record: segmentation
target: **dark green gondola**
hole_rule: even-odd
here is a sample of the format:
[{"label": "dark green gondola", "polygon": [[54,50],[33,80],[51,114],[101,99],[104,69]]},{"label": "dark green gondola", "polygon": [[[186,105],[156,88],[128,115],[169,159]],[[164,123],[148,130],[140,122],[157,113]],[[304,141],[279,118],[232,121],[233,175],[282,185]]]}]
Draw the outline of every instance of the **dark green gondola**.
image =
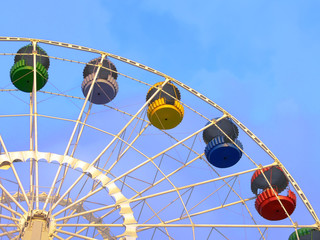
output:
[{"label": "dark green gondola", "polygon": [[[13,66],[10,71],[10,77],[13,84],[16,88],[24,92],[32,92],[33,88],[34,70],[33,62],[34,58],[33,53],[33,45],[27,45],[18,50],[17,54],[14,60],[15,64]],[[38,46],[36,47],[38,56],[37,54],[36,58],[36,68],[35,66],[36,74],[36,89],[37,91],[44,87],[47,82],[48,78],[48,70],[50,62],[46,52]]]},{"label": "dark green gondola", "polygon": [[[312,228],[301,228],[297,230],[299,237],[300,240],[320,240],[320,231],[317,230]],[[289,240],[298,240],[296,232],[295,231],[289,236]]]}]

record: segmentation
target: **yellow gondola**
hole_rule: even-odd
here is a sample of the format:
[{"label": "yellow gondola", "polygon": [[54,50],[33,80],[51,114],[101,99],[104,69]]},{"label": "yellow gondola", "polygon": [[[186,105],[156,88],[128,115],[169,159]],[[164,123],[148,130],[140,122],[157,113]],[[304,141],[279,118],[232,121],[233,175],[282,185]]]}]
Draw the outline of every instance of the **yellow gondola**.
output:
[{"label": "yellow gondola", "polygon": [[[184,109],[182,105],[179,101],[181,97],[180,93],[177,87],[176,87],[171,83],[167,83],[163,86],[162,90],[157,93],[150,102],[148,108],[147,114],[151,124],[159,129],[171,129],[175,127],[182,121],[184,114]],[[157,87],[160,87],[164,82],[158,82],[151,87],[148,92],[146,100],[148,100],[154,95],[157,90]]]}]

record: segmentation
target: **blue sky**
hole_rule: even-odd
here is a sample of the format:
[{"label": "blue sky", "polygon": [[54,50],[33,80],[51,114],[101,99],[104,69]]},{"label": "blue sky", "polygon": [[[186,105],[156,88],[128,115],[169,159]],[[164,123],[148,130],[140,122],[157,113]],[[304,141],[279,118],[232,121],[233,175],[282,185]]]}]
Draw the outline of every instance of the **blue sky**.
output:
[{"label": "blue sky", "polygon": [[2,4],[3,9],[0,22],[1,36],[12,36],[29,37],[61,41],[99,49],[132,59],[165,73],[196,89],[223,107],[241,121],[261,139],[278,157],[292,174],[306,194],[317,213],[320,213],[319,194],[316,185],[319,181],[319,139],[320,127],[317,120],[320,116],[319,73],[320,51],[320,32],[319,1],[223,1],[219,0],[187,1],[150,0],[132,1],[78,1],[58,1],[7,1]]}]

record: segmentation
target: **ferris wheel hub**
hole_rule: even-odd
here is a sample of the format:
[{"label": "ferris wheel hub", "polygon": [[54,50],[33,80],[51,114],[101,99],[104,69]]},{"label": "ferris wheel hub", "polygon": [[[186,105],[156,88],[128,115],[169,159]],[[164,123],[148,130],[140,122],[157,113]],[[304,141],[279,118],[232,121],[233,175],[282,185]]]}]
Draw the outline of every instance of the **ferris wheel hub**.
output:
[{"label": "ferris wheel hub", "polygon": [[48,217],[48,212],[41,210],[37,209],[35,210],[31,210],[27,213],[22,216],[19,223],[22,230],[20,234],[21,239],[24,240],[49,240],[53,239],[53,234],[56,228],[56,223],[53,217]]}]

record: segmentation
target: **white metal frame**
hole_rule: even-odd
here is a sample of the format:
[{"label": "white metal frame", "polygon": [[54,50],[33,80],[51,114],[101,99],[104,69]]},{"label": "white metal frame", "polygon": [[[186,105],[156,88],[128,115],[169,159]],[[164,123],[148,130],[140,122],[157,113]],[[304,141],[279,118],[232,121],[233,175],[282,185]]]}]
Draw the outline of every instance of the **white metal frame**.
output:
[{"label": "white metal frame", "polygon": [[[90,227],[123,227],[127,228],[121,237],[125,239],[136,239],[137,233],[150,229],[164,228],[165,235],[171,240],[170,234],[167,228],[178,227],[187,227],[192,229],[192,239],[196,239],[195,228],[222,228],[226,227],[237,228],[257,228],[262,239],[266,239],[262,228],[294,228],[297,234],[297,229],[301,227],[310,227],[320,229],[320,222],[318,217],[307,198],[295,180],[279,160],[261,140],[255,135],[240,121],[214,102],[187,85],[167,75],[149,67],[129,59],[106,52],[71,44],[47,40],[13,37],[0,37],[0,41],[18,41],[31,43],[33,47],[33,89],[30,95],[30,114],[2,115],[0,117],[21,117],[30,116],[30,151],[24,152],[9,152],[6,147],[4,141],[0,135],[0,142],[5,154],[0,155],[0,163],[9,163],[18,186],[22,193],[12,195],[1,182],[0,187],[6,197],[1,199],[0,207],[11,213],[11,217],[0,214],[0,218],[10,220],[16,223],[0,224],[0,227],[17,227],[18,217],[22,220],[25,216],[31,216],[34,210],[47,212],[53,222],[57,222],[51,236],[63,240],[58,234],[60,233],[69,235],[68,240],[74,237],[85,239],[95,239],[80,234]],[[205,129],[213,125],[217,122],[226,117],[231,119],[262,149],[273,159],[273,163],[266,166],[279,166],[283,171],[308,211],[314,220],[314,225],[301,225],[293,221],[287,212],[291,225],[273,225],[257,224],[246,202],[255,199],[255,197],[244,198],[234,190],[227,180],[232,177],[236,177],[259,169],[264,177],[268,181],[261,168],[265,167],[256,162],[242,150],[244,155],[254,164],[255,168],[225,176],[220,176],[218,172],[208,164],[218,176],[214,179],[178,187],[169,178],[194,162],[203,159],[203,155],[196,152],[184,143],[188,140],[194,138]],[[71,96],[65,94],[40,91],[41,93],[83,100],[82,107],[76,120],[43,115],[38,113],[36,84],[37,76],[36,69],[37,43],[46,44],[99,54],[101,59],[88,94],[86,98]],[[155,74],[163,78],[164,82],[153,95],[134,115],[110,106],[105,106],[127,115],[130,119],[116,135],[86,124],[93,104],[88,104],[89,98],[105,57],[109,57],[137,67]],[[212,122],[180,141],[165,131],[161,131],[176,142],[166,149],[153,156],[147,156],[133,145],[151,124],[141,115],[152,99],[169,80],[176,84],[221,112],[222,117],[215,121],[211,120],[182,102],[183,105],[193,112]],[[182,198],[182,191],[206,184],[222,180],[226,186],[239,197],[238,201],[225,204],[227,197],[222,205],[209,209],[191,214]],[[63,155],[38,152],[38,117],[57,119],[74,122],[73,130]],[[113,138],[89,164],[73,157],[85,127],[88,127],[112,136]],[[238,204],[244,205],[254,224],[199,224],[193,222],[193,217]],[[136,195],[128,199],[124,195],[118,186],[120,183],[129,188],[135,189],[124,181],[127,177],[136,170],[150,163],[157,169],[157,174],[162,175],[161,179],[153,182],[150,186],[141,191],[136,191]],[[164,222],[159,215],[160,213],[153,210],[148,201],[152,198],[163,195],[176,192],[177,196],[175,201],[179,201],[185,212],[183,216]],[[198,156],[184,164],[169,174],[164,173],[154,160],[178,146],[183,146]],[[109,209],[116,209],[121,208],[121,214],[124,220],[122,224],[98,223],[83,223],[71,224],[59,222]],[[59,162],[59,166],[47,196],[41,196],[39,192],[39,159],[44,159],[50,163],[55,159]],[[101,187],[96,186],[83,197],[74,201],[60,210],[54,210],[65,201],[72,190],[88,173],[101,183]],[[77,205],[106,188],[109,190],[109,194],[115,198],[115,204],[89,210],[75,211]],[[147,160],[118,176],[112,176],[112,170],[126,153],[130,149],[134,150]],[[154,224],[148,223],[141,223],[134,218],[132,205],[137,202],[144,202],[153,212],[153,218],[157,218],[161,223]],[[126,146],[117,159],[108,169],[96,167],[96,162],[118,141]],[[30,159],[30,181],[29,192],[26,191],[15,168],[14,162],[18,159],[23,162]],[[131,141],[126,141],[121,136],[136,119],[146,124]],[[68,173],[69,168],[80,167],[82,171],[81,175],[60,195],[65,177]],[[141,195],[164,181],[171,185],[173,189],[143,196]],[[10,238],[10,235],[24,230],[20,220],[17,229],[0,234],[0,237],[5,236]],[[63,177],[60,182],[56,196],[52,195],[63,167]],[[61,227],[83,227],[78,231],[73,233],[61,229]],[[15,210],[7,206],[7,198],[21,210]],[[151,86],[151,85],[142,81],[117,72],[119,74],[130,78],[140,83]],[[50,58],[85,64],[77,61],[50,56]],[[189,224],[177,224],[183,219],[189,219]],[[72,213],[67,216],[57,217],[68,210]],[[49,207],[49,202],[56,197],[54,204]],[[22,200],[26,203],[27,209],[20,204]],[[9,89],[1,89],[0,91],[16,91]],[[8,53],[4,53],[1,55],[15,55]],[[71,143],[75,144],[71,151]],[[43,207],[39,206],[43,200]],[[278,197],[279,203],[283,206]]]}]

